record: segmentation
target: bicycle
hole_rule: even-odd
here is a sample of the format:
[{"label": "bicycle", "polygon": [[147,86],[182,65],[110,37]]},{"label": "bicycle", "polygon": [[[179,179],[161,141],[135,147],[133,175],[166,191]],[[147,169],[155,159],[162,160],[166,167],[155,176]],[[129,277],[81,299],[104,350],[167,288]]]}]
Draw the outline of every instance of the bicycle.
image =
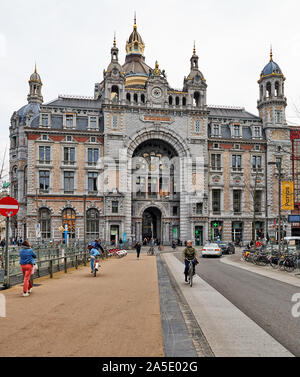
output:
[{"label": "bicycle", "polygon": [[193,286],[193,279],[194,273],[193,260],[189,260],[188,278],[188,282],[191,287]]},{"label": "bicycle", "polygon": [[90,256],[92,257],[90,258],[94,260],[93,266],[93,270],[92,270],[94,278],[95,277],[96,277],[98,269],[99,269],[99,259],[96,259],[94,256]]}]

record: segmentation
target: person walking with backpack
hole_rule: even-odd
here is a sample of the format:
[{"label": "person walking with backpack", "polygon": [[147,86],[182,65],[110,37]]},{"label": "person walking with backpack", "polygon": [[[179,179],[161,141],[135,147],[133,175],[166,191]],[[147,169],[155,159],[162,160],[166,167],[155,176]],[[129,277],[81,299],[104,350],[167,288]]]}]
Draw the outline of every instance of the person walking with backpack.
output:
[{"label": "person walking with backpack", "polygon": [[32,272],[33,267],[35,263],[36,255],[32,249],[28,241],[24,241],[22,244],[19,252],[20,256],[20,263],[22,271],[24,277],[23,292],[23,296],[27,298],[32,291],[32,284],[30,280],[30,279]]}]

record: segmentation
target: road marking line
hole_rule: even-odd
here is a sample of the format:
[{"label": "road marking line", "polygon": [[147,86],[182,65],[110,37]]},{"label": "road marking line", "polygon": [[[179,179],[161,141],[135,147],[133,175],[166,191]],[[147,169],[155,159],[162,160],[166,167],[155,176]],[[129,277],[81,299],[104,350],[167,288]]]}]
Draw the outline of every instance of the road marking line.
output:
[{"label": "road marking line", "polygon": [[264,330],[253,321],[216,290],[197,275],[193,278],[195,283],[192,288],[184,284],[183,275],[184,264],[179,261],[173,254],[164,254],[163,257],[170,269],[179,287],[186,299],[215,356],[220,357],[252,357],[256,356],[267,357],[283,356],[288,357],[294,356]]}]

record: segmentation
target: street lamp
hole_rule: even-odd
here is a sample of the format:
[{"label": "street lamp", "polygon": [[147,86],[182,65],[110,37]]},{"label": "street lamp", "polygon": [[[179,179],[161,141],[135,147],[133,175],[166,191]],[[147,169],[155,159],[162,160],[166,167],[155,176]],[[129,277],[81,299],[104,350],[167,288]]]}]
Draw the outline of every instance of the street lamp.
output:
[{"label": "street lamp", "polygon": [[278,240],[279,254],[281,251],[281,181],[282,169],[281,160],[276,161],[278,162],[268,162],[268,165],[276,165],[276,166],[278,170],[278,212],[279,219],[278,230]]}]

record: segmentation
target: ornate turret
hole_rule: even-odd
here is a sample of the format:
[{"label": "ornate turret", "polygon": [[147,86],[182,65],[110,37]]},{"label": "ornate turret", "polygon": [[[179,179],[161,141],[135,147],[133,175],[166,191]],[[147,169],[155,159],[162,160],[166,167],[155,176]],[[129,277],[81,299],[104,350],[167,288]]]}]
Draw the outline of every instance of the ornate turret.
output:
[{"label": "ornate turret", "polygon": [[127,54],[137,54],[144,55],[145,44],[144,43],[141,36],[140,35],[137,30],[136,18],[136,14],[134,18],[134,23],[133,30],[126,44],[126,50]]},{"label": "ornate turret", "polygon": [[42,85],[43,85],[39,74],[37,73],[37,69],[35,64],[35,69],[34,73],[30,76],[29,84],[29,88],[30,90],[27,99],[28,99],[28,103],[35,103],[42,104],[43,102],[43,98],[41,92]]},{"label": "ornate turret", "polygon": [[258,108],[260,116],[263,120],[265,126],[276,126],[276,127],[284,125],[286,123],[285,116],[285,109],[287,105],[286,99],[284,95],[284,84],[285,78],[278,64],[273,61],[273,52],[271,47],[270,54],[270,60],[264,68],[261,73],[260,78],[258,82],[260,90],[258,104]]}]

